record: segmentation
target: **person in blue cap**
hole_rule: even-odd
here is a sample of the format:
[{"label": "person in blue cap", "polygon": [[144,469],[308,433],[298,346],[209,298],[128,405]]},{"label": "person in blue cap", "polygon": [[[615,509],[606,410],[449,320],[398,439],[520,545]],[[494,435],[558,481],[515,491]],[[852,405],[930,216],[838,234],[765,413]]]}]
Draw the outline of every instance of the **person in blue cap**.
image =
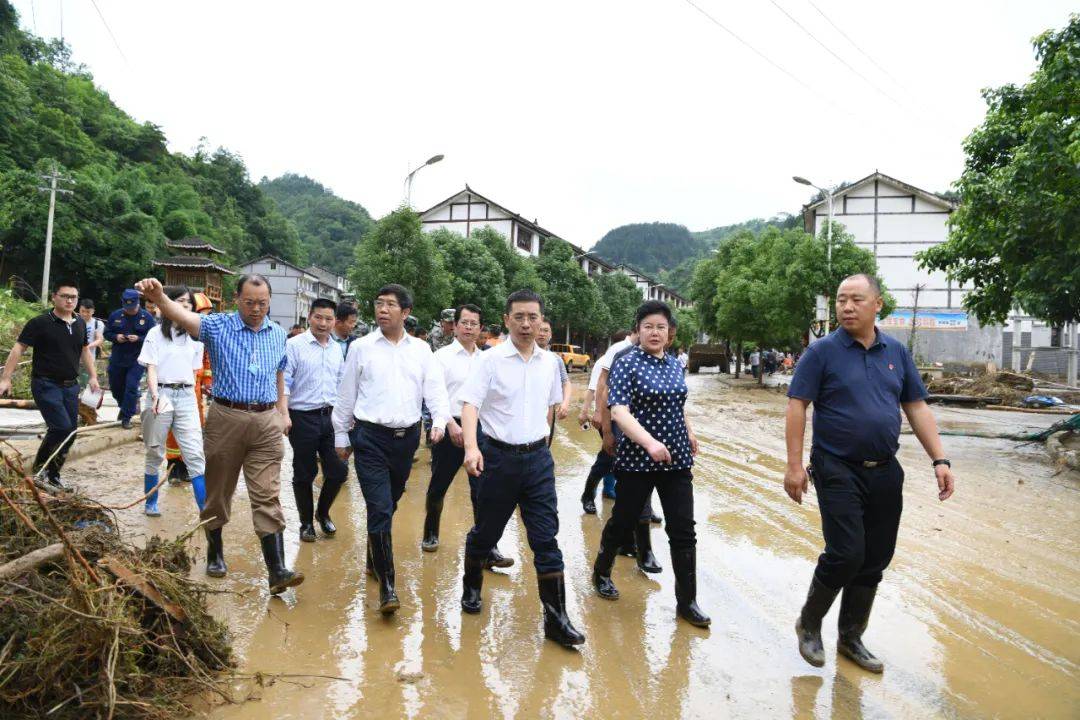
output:
[{"label": "person in blue cap", "polygon": [[122,308],[112,311],[106,323],[104,337],[113,344],[107,370],[111,394],[120,408],[119,419],[124,429],[131,429],[131,418],[138,412],[139,386],[145,368],[137,362],[147,333],[156,323],[152,315],[140,306],[138,293],[133,287],[122,292]]}]

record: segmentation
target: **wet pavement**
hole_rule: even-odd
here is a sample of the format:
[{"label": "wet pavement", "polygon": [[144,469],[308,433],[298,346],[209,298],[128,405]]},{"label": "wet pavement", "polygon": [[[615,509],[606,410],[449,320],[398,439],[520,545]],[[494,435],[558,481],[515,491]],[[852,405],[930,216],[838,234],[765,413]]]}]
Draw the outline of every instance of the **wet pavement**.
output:
[{"label": "wet pavement", "polygon": [[[588,575],[610,501],[602,501],[600,517],[583,515],[578,497],[599,442],[595,431],[582,432],[570,418],[560,426],[554,443],[561,524],[559,539],[566,561],[570,616],[589,639],[579,653],[543,641],[535,575],[520,519],[512,520],[499,548],[518,562],[506,572],[485,573],[483,614],[466,616],[459,611],[461,553],[471,514],[463,470],[448,493],[438,553],[422,553],[419,547],[429,469],[427,452],[422,449],[395,520],[394,542],[401,610],[388,620],[377,613],[377,586],[363,574],[364,509],[355,478],[334,505],[337,537],[299,544],[288,462],[283,472],[289,560],[307,576],[303,586],[271,600],[242,482],[225,536],[229,578],[210,583],[230,592],[213,597],[215,612],[230,624],[242,673],[289,674],[263,686],[251,680],[236,681],[235,692],[253,702],[213,708],[209,716],[220,719],[413,717],[418,718],[824,718],[1074,718],[1080,716],[1080,484],[1077,473],[1056,474],[1040,446],[1001,440],[947,436],[944,441],[959,478],[957,496],[940,504],[929,463],[912,435],[902,435],[900,458],[907,472],[904,515],[896,557],[885,576],[865,640],[886,664],[884,676],[869,675],[834,654],[836,607],[825,622],[826,667],[813,669],[798,656],[793,626],[822,544],[815,498],[798,507],[782,492],[784,396],[775,390],[731,389],[716,375],[690,376],[689,414],[702,445],[695,477],[700,606],[714,618],[709,632],[675,620],[673,582],[664,531],[654,526],[653,543],[664,573],[645,577],[629,558],[619,558],[613,575],[623,597],[613,604],[595,596]],[[72,463],[70,477],[84,476],[84,488],[107,503],[140,496],[142,445],[132,445]],[[162,518],[145,518],[135,509],[120,513],[131,538],[182,532],[198,521],[188,485],[162,491]],[[937,408],[943,427],[1008,430],[1050,425],[1052,416]],[[196,576],[202,577],[203,540],[198,536]],[[574,374],[575,393],[581,395],[584,377]]]}]

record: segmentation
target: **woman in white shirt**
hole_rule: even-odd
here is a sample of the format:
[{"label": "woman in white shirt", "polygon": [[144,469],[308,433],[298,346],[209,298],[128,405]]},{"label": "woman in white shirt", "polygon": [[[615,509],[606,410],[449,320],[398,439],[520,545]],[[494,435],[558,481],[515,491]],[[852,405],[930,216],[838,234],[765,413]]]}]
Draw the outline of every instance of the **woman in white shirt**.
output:
[{"label": "woman in white shirt", "polygon": [[[205,503],[205,461],[202,432],[195,392],[196,384],[195,371],[202,367],[203,345],[167,318],[147,333],[137,362],[147,368],[147,389],[142,417],[144,443],[146,447],[144,491],[148,493],[158,484],[159,472],[166,453],[166,439],[171,429],[189,470],[195,500],[201,511]],[[166,287],[165,294],[188,310],[192,310],[192,294],[185,285]],[[145,500],[145,513],[149,516],[159,516],[156,490]]]}]

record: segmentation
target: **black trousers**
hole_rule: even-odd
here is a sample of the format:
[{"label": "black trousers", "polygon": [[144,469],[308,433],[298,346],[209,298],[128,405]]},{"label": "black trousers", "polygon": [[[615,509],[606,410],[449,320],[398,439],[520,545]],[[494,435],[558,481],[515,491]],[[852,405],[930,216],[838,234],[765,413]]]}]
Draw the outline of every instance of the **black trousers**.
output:
[{"label": "black trousers", "polygon": [[849,585],[876,586],[893,557],[902,509],[903,470],[894,456],[882,466],[870,468],[840,458],[815,448],[810,456],[825,542],[825,551],[820,555],[815,573],[820,582],[830,588],[838,590]]},{"label": "black trousers", "polygon": [[483,457],[484,468],[481,474],[475,510],[478,520],[467,536],[465,554],[476,559],[486,559],[498,543],[515,508],[519,507],[530,547],[534,555],[534,564],[538,573],[562,572],[564,568],[563,558],[556,539],[558,528],[557,502],[553,459],[547,446],[525,453],[519,453],[495,447],[492,443],[481,441],[480,447]]},{"label": "black trousers", "polygon": [[334,445],[334,432],[329,412],[318,411],[302,411],[289,409],[292,425],[288,438],[293,451],[293,482],[311,484],[318,472],[318,463],[322,464],[325,483],[343,484],[347,476],[347,464],[338,457]]},{"label": "black trousers", "polygon": [[[464,463],[464,448],[455,446],[447,433],[440,442],[434,445],[431,450],[432,473],[426,496],[427,504],[443,500],[454,478]],[[466,474],[470,485],[470,497],[473,511],[474,525],[477,521],[477,493],[479,485],[479,479]],[[477,431],[478,435],[478,442],[482,442],[483,435],[478,423]]]},{"label": "black trousers", "polygon": [[672,551],[696,548],[696,534],[694,528],[692,473],[690,469],[654,472],[627,472],[616,469],[617,491],[612,515],[604,526],[601,542],[605,548],[616,548],[633,531],[635,524],[647,520],[641,509],[646,504],[655,488],[664,512],[666,530]]},{"label": "black trousers", "polygon": [[[605,476],[613,473],[614,469],[615,456],[607,454],[601,446],[588,475],[586,487],[590,487],[594,481],[598,485]],[[641,512],[641,519],[651,519],[653,512],[651,493],[645,499]],[[613,428],[617,442],[622,433],[617,430],[617,426],[613,422]],[[602,429],[597,428],[602,441],[603,437]],[[616,486],[616,496],[619,491]]]},{"label": "black trousers", "polygon": [[391,532],[392,519],[411,470],[413,457],[419,444],[420,433],[419,423],[401,432],[378,426],[374,427],[358,423],[351,432],[350,437],[354,452],[354,461],[358,479],[367,509],[367,528],[369,533]]}]

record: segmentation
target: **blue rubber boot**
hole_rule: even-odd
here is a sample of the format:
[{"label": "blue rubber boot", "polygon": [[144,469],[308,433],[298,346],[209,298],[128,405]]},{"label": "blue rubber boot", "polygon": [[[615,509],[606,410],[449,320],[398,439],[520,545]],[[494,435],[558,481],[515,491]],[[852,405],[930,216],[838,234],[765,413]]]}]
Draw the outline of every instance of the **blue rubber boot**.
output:
[{"label": "blue rubber boot", "polygon": [[[152,517],[156,517],[161,515],[157,506],[158,492],[154,491],[145,499],[145,515]],[[144,474],[144,493],[149,493],[158,483],[158,475]]]},{"label": "blue rubber boot", "polygon": [[190,478],[192,486],[194,497],[200,512],[204,509],[206,498],[205,475],[198,475]]},{"label": "blue rubber boot", "polygon": [[616,480],[613,474],[609,474],[604,476],[603,481],[602,494],[603,498],[614,499],[616,496],[615,490]]}]

